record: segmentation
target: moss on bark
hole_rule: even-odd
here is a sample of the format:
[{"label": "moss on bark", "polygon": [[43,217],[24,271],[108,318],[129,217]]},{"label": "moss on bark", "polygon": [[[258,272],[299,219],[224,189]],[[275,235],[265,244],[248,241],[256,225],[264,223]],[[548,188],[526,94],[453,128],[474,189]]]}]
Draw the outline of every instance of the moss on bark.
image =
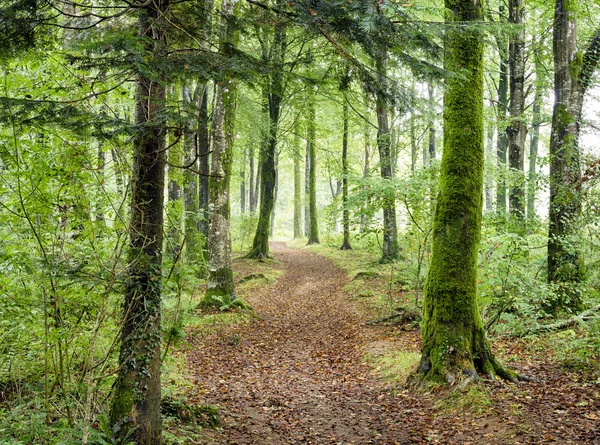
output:
[{"label": "moss on bark", "polygon": [[[518,375],[504,369],[495,358],[486,339],[477,304],[477,259],[481,225],[484,154],[483,113],[483,34],[474,26],[447,26],[444,67],[452,74],[447,81],[444,99],[444,147],[441,167],[439,193],[434,217],[432,258],[426,285],[422,327],[423,347],[419,372],[424,379],[448,383],[476,378],[478,372],[515,381]],[[481,21],[481,4],[476,0],[446,0],[449,22]]]}]

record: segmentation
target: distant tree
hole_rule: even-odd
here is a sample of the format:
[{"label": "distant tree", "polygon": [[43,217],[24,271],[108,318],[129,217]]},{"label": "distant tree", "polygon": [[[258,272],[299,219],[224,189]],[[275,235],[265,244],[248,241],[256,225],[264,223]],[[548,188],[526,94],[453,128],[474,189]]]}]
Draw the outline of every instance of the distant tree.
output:
[{"label": "distant tree", "polygon": [[319,244],[319,233],[316,196],[316,111],[316,107],[314,94],[312,94],[309,100],[307,112],[307,148],[309,159],[309,180],[308,187],[309,193],[308,197],[309,215],[309,225],[308,244]]},{"label": "distant tree", "polygon": [[[266,86],[266,94],[268,109],[268,122],[267,137],[260,156],[260,205],[258,221],[252,248],[247,257],[261,259],[269,256],[269,239],[271,219],[274,203],[275,183],[276,179],[275,162],[275,156],[278,139],[278,130],[285,84],[283,67],[285,58],[287,43],[286,31],[287,23],[284,17],[277,17],[275,21],[272,44],[269,52],[263,47],[263,63],[273,66],[265,78]],[[275,7],[280,8],[283,4],[282,0],[277,0]]]},{"label": "distant tree", "polygon": [[519,221],[525,219],[525,182],[524,171],[525,145],[527,133],[527,127],[524,120],[525,100],[525,36],[524,19],[525,9],[522,0],[509,0],[509,22],[519,27],[511,33],[509,48],[510,97],[509,114],[510,122],[506,130],[508,145],[509,165],[513,174],[513,178],[509,193],[509,211],[511,216]]}]

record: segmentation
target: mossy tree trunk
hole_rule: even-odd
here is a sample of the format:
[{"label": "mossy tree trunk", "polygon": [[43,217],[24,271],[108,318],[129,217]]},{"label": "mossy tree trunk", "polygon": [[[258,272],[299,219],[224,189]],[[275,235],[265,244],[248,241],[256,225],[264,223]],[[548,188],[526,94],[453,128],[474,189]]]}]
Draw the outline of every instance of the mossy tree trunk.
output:
[{"label": "mossy tree trunk", "polygon": [[[121,331],[121,343],[117,378],[114,386],[110,417],[112,429],[118,437],[134,441],[137,445],[157,445],[161,443],[161,354],[161,288],[165,167],[165,134],[166,123],[163,118],[165,105],[165,86],[145,72],[138,72],[136,78],[135,122],[138,132],[134,141],[133,168],[131,191],[131,209],[129,263]],[[165,36],[162,28],[164,16],[168,8],[168,0],[158,0],[139,9],[139,35],[145,39],[146,52],[159,60],[166,51]]]},{"label": "mossy tree trunk", "polygon": [[525,217],[525,178],[524,173],[525,145],[527,133],[527,127],[524,121],[525,97],[525,44],[524,11],[523,0],[509,0],[509,22],[519,27],[510,38],[509,49],[510,95],[510,105],[509,109],[510,123],[506,130],[508,146],[509,164],[512,174],[512,178],[509,191],[509,210],[511,217],[517,221],[522,221]]},{"label": "mossy tree trunk", "polygon": [[555,102],[553,112],[550,147],[550,195],[549,218],[548,263],[548,282],[561,284],[562,291],[556,300],[549,303],[547,310],[555,313],[563,309],[578,311],[582,308],[582,297],[578,285],[583,280],[583,263],[578,243],[578,221],[581,211],[581,180],[579,142],[579,135],[583,100],[600,57],[600,27],[584,53],[577,50],[577,14],[580,3],[576,0],[556,0],[553,37]]},{"label": "mossy tree trunk", "polygon": [[[275,167],[275,155],[277,144],[277,137],[284,86],[284,79],[283,66],[287,44],[286,33],[286,22],[280,17],[276,22],[270,54],[270,62],[274,67],[266,80],[268,84],[267,92],[268,104],[268,127],[267,142],[261,154],[260,165],[260,202],[259,217],[252,248],[247,257],[261,259],[269,256],[269,239],[271,216],[274,203],[274,193],[276,176]],[[282,0],[278,0],[276,4],[280,4]]]},{"label": "mossy tree trunk", "polygon": [[[380,167],[381,177],[385,180],[391,180],[393,177],[393,159],[391,151],[391,134],[388,121],[388,108],[385,94],[382,89],[386,82],[386,72],[387,54],[385,49],[381,48],[376,60],[376,68],[380,85],[377,93],[376,102],[376,111],[378,124],[377,143],[380,160]],[[397,230],[395,197],[391,196],[384,199],[383,212],[383,241],[381,262],[390,262],[396,260],[399,254],[399,249],[397,235]]]},{"label": "mossy tree trunk", "polygon": [[[200,305],[205,306],[219,306],[230,302],[235,298],[231,251],[230,216],[230,187],[233,159],[233,147],[235,139],[235,118],[237,94],[238,89],[236,80],[231,72],[225,71],[219,80],[217,88],[213,121],[213,144],[211,170],[212,174],[209,180],[209,206],[208,265],[208,276],[205,296]],[[225,57],[233,55],[237,42],[237,34],[234,23],[237,0],[224,0],[221,9],[221,25],[219,50]]]},{"label": "mossy tree trunk", "polygon": [[305,148],[305,160],[304,195],[304,234],[308,238],[310,234],[310,208],[309,204],[310,200],[310,196],[309,192],[310,188],[310,143],[307,138]]},{"label": "mossy tree trunk", "polygon": [[297,116],[294,126],[294,151],[293,155],[294,165],[294,215],[293,219],[294,225],[294,239],[302,238],[303,234],[302,223],[302,181],[301,162],[302,158],[300,146],[300,135],[299,120]]},{"label": "mossy tree trunk", "polygon": [[343,242],[340,248],[342,250],[351,250],[352,248],[350,244],[350,215],[348,207],[348,177],[349,173],[348,160],[348,99],[344,94],[343,113],[343,124],[342,147],[342,194],[343,216]]},{"label": "mossy tree trunk", "polygon": [[[477,303],[477,259],[481,226],[484,155],[483,132],[483,49],[484,35],[481,29],[482,11],[480,0],[444,0],[447,11],[444,62],[444,68],[450,72],[462,74],[448,77],[444,97],[444,141],[438,197],[434,219],[432,257],[425,290],[422,331],[423,345],[419,372],[426,380],[451,382],[476,378],[478,371],[490,375],[499,375],[515,381],[516,375],[505,370],[496,360],[486,339]],[[466,23],[474,22],[473,26],[452,26],[452,22]]]},{"label": "mossy tree trunk", "polygon": [[313,94],[309,100],[307,112],[307,145],[309,157],[309,194],[308,198],[309,212],[309,225],[308,244],[319,244],[319,237],[316,192],[316,109],[315,98]]}]

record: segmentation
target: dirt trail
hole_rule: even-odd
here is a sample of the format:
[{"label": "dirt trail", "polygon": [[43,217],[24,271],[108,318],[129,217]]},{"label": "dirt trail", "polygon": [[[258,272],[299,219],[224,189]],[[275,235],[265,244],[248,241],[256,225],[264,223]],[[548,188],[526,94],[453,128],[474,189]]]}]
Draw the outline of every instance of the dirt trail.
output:
[{"label": "dirt trail", "polygon": [[226,334],[205,338],[190,358],[198,380],[206,392],[203,398],[223,407],[223,431],[205,431],[205,441],[212,444],[376,444],[413,443],[408,427],[401,418],[402,404],[387,392],[382,383],[370,376],[368,367],[360,363],[361,348],[368,340],[363,331],[366,320],[348,301],[341,291],[348,278],[330,261],[305,250],[290,249],[281,243],[272,243],[272,253],[284,270],[284,275],[269,289],[246,298],[261,319],[248,326],[237,327]]},{"label": "dirt trail", "polygon": [[539,362],[529,363],[544,380],[526,385],[489,384],[493,406],[481,405],[482,411],[445,413],[433,407],[432,399],[403,391],[395,395],[385,383],[371,375],[368,366],[361,362],[364,345],[390,344],[389,330],[367,326],[367,317],[341,292],[348,279],[332,262],[307,250],[291,249],[280,243],[272,243],[272,253],[284,273],[275,284],[243,296],[254,309],[258,318],[249,323],[230,326],[216,334],[193,340],[188,356],[198,393],[191,397],[221,407],[223,426],[217,430],[204,429],[200,433],[200,444],[273,445],[316,444],[321,445],[376,444],[385,445],[434,443],[443,444],[522,444],[545,443],[567,444],[600,443],[596,421],[600,415],[600,395],[594,386],[573,383],[577,378]]}]

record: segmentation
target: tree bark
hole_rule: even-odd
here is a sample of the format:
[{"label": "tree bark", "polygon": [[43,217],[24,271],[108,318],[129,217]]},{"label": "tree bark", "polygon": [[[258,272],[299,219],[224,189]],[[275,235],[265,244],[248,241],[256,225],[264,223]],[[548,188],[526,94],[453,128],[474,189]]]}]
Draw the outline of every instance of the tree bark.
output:
[{"label": "tree bark", "polygon": [[308,238],[310,234],[310,205],[309,207],[310,197],[309,193],[310,185],[309,187],[310,179],[310,143],[308,139],[306,139],[305,152],[305,162],[304,195],[305,199],[304,210],[304,229],[305,237]]},{"label": "tree bark", "polygon": [[294,129],[294,176],[294,239],[302,238],[303,234],[302,225],[302,190],[301,157],[299,126],[299,119],[296,118]]},{"label": "tree bark", "polygon": [[340,248],[342,250],[351,250],[352,248],[350,244],[350,215],[348,207],[348,177],[349,173],[348,162],[348,99],[344,94],[343,113],[343,126],[342,149],[342,192],[343,218],[343,242]]},{"label": "tree bark", "polygon": [[[496,38],[499,56],[499,60],[500,68],[497,94],[498,100],[496,111],[496,116],[498,133],[497,144],[497,150],[499,177],[497,183],[497,191],[496,209],[498,217],[502,219],[506,217],[506,184],[505,180],[507,161],[507,149],[508,143],[504,123],[505,123],[508,106],[508,93],[509,83],[508,72],[509,54],[508,41],[504,35],[501,35]],[[500,11],[501,19],[504,19],[505,7],[500,5]]]},{"label": "tree bark", "polygon": [[185,251],[185,258],[191,263],[197,261],[200,248],[201,248],[199,237],[198,228],[199,221],[198,216],[199,209],[198,205],[199,199],[198,193],[199,187],[199,177],[196,173],[198,169],[197,146],[196,141],[197,131],[197,122],[196,105],[199,101],[204,87],[198,83],[193,94],[190,90],[189,86],[185,85],[182,90],[183,101],[190,118],[185,124],[183,137],[184,139],[184,159],[183,164],[190,167],[183,171],[183,191],[184,215]]},{"label": "tree bark", "polygon": [[279,151],[276,150],[275,155],[275,180],[273,198],[273,208],[271,213],[270,232],[270,237],[274,237],[274,230],[276,210],[279,185],[278,187],[279,179]]},{"label": "tree bark", "polygon": [[248,154],[249,172],[248,186],[249,192],[249,211],[252,215],[256,210],[255,187],[254,173],[255,171],[254,162],[254,146],[250,145]]},{"label": "tree bark", "polygon": [[536,168],[539,142],[541,119],[541,108],[544,91],[544,83],[542,80],[542,69],[539,58],[538,50],[534,50],[535,70],[536,74],[535,89],[535,94],[533,106],[532,127],[530,142],[529,159],[527,207],[527,219],[532,220],[536,217],[535,206],[535,197],[537,189],[537,175]]},{"label": "tree bark", "polygon": [[579,135],[583,100],[600,56],[600,27],[596,32],[591,42],[583,54],[577,50],[577,1],[556,0],[553,36],[555,102],[553,111],[550,148],[550,195],[549,218],[548,263],[548,282],[562,285],[556,300],[547,304],[547,310],[553,313],[566,309],[578,311],[582,308],[582,296],[577,284],[583,280],[583,262],[578,244],[578,221],[581,211],[581,195],[580,190],[581,180],[579,142]]},{"label": "tree bark", "polygon": [[199,172],[199,231],[205,241],[208,236],[208,202],[210,165],[210,138],[209,125],[208,102],[208,82],[203,87],[198,115],[198,134]]},{"label": "tree bark", "polygon": [[307,139],[309,159],[309,212],[310,216],[309,221],[309,229],[308,244],[319,244],[319,238],[316,193],[316,118],[315,99],[314,95],[309,100],[308,108],[307,129]]},{"label": "tree bark", "polygon": [[[233,147],[235,139],[235,118],[237,94],[238,89],[236,79],[232,73],[225,71],[218,84],[217,89],[213,122],[213,147],[211,173],[209,180],[209,206],[208,267],[208,276],[205,296],[200,305],[204,306],[219,306],[230,303],[235,297],[231,253],[230,216],[230,187],[233,159]],[[234,27],[235,11],[237,0],[224,0],[221,9],[221,21],[220,52],[226,57],[233,55],[237,42],[237,34]]]},{"label": "tree bark", "polygon": [[[378,89],[376,100],[376,109],[378,124],[377,143],[380,159],[380,167],[381,177],[385,180],[391,180],[393,177],[393,162],[391,154],[391,136],[389,128],[387,102],[383,92]],[[397,235],[396,210],[394,197],[386,197],[383,207],[383,244],[381,262],[390,262],[398,259],[399,249]],[[387,55],[385,49],[382,49],[376,60],[376,68],[380,84],[385,85]]]},{"label": "tree bark", "polygon": [[[365,121],[364,132],[364,159],[363,178],[365,182],[370,175],[371,165],[370,166],[372,148],[371,146],[370,125],[369,121]],[[370,200],[368,195],[364,206],[364,210],[361,215],[360,222],[360,228],[361,234],[365,232],[369,226],[370,222],[369,210]],[[366,183],[363,187],[363,191],[367,196],[368,185],[367,187]]]},{"label": "tree bark", "polygon": [[246,170],[246,148],[244,148],[242,160],[240,163],[240,211],[242,215],[246,212],[246,199],[247,195],[246,188],[246,177],[247,179]]},{"label": "tree bark", "polygon": [[[498,375],[516,381],[516,375],[505,370],[496,360],[486,339],[477,303],[477,259],[481,227],[484,155],[483,132],[483,45],[484,37],[481,27],[447,26],[445,38],[444,68],[449,72],[462,74],[448,76],[444,96],[444,146],[441,166],[439,195],[434,216],[432,257],[425,290],[422,331],[423,345],[419,372],[424,379],[451,383],[463,379],[476,379],[477,371],[490,375]],[[447,22],[482,22],[482,10],[480,0],[444,0],[447,11]]]},{"label": "tree bark", "polygon": [[[164,223],[163,219],[165,170],[165,123],[163,119],[165,103],[165,86],[147,74],[138,71],[136,78],[135,123],[138,130],[134,143],[132,184],[131,189],[131,210],[129,263],[121,331],[121,343],[118,372],[114,387],[110,416],[111,428],[119,438],[125,438],[139,445],[157,445],[162,443],[161,433],[162,425],[160,408],[161,396],[161,314],[160,310],[161,298],[162,248]],[[165,35],[162,29],[162,19],[168,8],[168,0],[158,0],[139,9],[139,35],[145,39],[146,50],[159,59],[166,51]]]},{"label": "tree bark", "polygon": [[524,11],[523,0],[509,0],[509,22],[521,28],[510,37],[509,50],[510,94],[510,106],[509,110],[510,124],[506,129],[509,155],[509,165],[512,172],[512,179],[509,191],[509,213],[516,221],[522,221],[525,217],[525,184],[524,171],[525,145],[527,133],[527,127],[524,122],[525,94],[524,88],[525,78],[525,44]]}]

